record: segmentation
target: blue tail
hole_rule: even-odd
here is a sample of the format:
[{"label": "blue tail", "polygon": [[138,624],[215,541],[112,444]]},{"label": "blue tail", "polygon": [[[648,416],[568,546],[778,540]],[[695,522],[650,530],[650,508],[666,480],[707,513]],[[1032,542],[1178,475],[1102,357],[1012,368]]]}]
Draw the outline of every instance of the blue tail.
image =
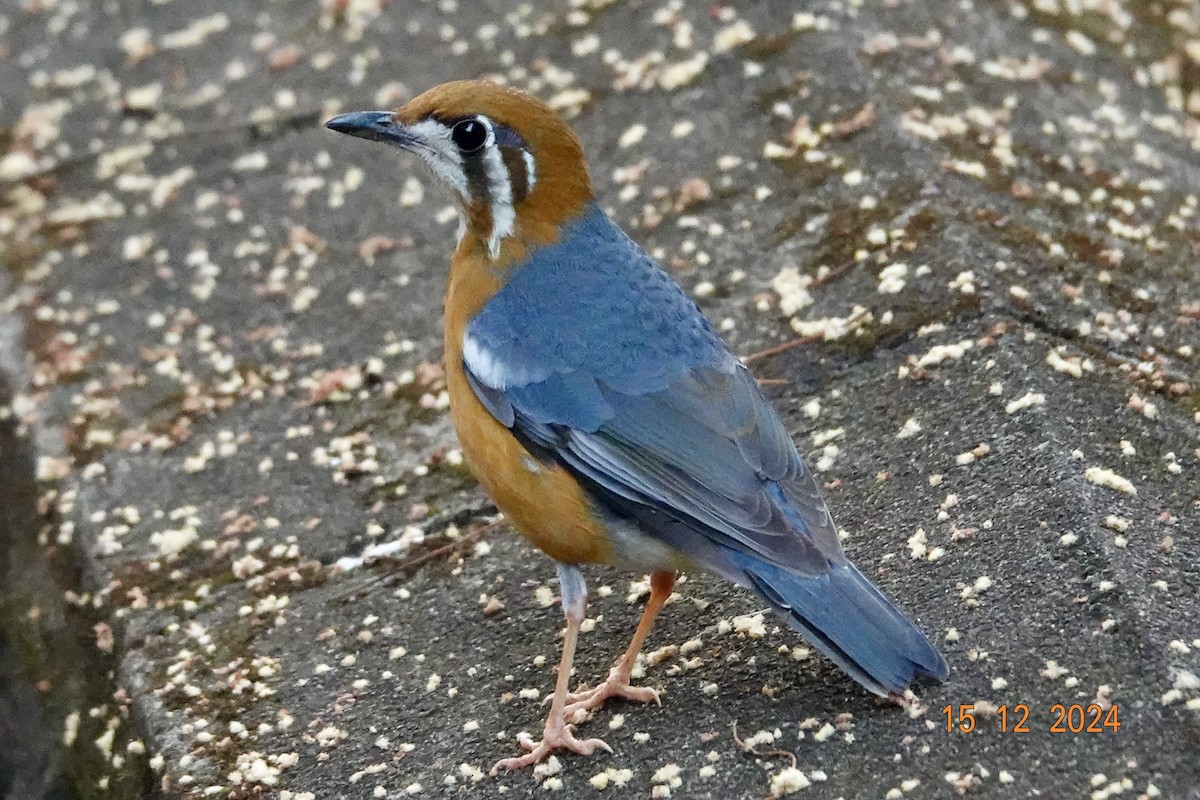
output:
[{"label": "blue tail", "polygon": [[880,696],[903,693],[917,674],[944,680],[949,674],[948,664],[922,632],[908,619],[851,563],[835,566],[827,574],[817,577],[798,575],[742,553],[731,558],[743,571],[749,585],[810,642],[867,689]]}]

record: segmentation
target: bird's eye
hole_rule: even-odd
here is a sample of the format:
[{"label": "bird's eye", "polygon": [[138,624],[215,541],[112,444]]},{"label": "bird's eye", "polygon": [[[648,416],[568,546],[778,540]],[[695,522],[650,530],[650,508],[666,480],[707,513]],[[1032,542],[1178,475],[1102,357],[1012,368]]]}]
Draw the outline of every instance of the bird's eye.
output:
[{"label": "bird's eye", "polygon": [[480,121],[476,119],[464,119],[454,125],[451,132],[451,138],[461,152],[470,153],[479,150],[486,143],[488,136],[487,127]]}]

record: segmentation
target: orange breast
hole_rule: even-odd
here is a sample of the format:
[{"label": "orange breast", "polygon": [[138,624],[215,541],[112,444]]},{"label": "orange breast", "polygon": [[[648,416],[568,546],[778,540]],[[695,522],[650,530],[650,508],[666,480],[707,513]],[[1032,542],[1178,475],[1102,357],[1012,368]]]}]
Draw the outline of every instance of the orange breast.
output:
[{"label": "orange breast", "polygon": [[499,288],[502,282],[469,238],[463,241],[454,255],[446,299],[445,326],[445,364],[452,419],[470,469],[496,504],[518,531],[553,559],[567,563],[611,563],[613,552],[602,525],[597,521],[579,484],[560,466],[540,462],[522,446],[509,429],[497,421],[478,400],[468,382],[462,364],[462,342],[467,323]]}]

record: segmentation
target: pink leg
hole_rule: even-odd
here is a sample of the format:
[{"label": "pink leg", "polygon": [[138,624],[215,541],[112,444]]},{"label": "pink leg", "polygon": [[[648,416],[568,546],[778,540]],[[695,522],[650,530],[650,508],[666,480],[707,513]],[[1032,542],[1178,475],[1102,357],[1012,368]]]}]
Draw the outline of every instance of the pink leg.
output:
[{"label": "pink leg", "polygon": [[510,771],[532,766],[545,759],[556,749],[567,749],[586,756],[598,749],[612,752],[610,747],[600,739],[579,740],[574,735],[564,715],[574,654],[579,631],[586,609],[586,587],[581,573],[574,566],[559,564],[561,600],[567,620],[567,625],[554,695],[541,742],[535,742],[524,731],[518,737],[518,743],[527,751],[525,755],[501,760],[492,767],[490,774],[495,775],[502,769]]},{"label": "pink leg", "polygon": [[607,679],[592,689],[570,695],[564,710],[565,718],[572,721],[579,712],[600,708],[609,698],[618,697],[638,702],[653,701],[661,705],[658,692],[654,688],[630,686],[629,682],[636,659],[659,613],[672,591],[674,583],[674,574],[670,572],[656,572],[651,574],[651,592],[642,617],[627,650],[617,665],[612,668]]}]

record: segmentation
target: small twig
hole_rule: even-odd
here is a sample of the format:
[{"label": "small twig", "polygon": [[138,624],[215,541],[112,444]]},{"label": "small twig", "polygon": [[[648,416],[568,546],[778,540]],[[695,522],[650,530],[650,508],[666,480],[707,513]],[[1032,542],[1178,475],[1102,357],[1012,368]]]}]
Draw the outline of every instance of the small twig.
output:
[{"label": "small twig", "polygon": [[742,364],[748,364],[754,361],[771,356],[805,345],[819,341],[821,337],[817,336],[809,336],[795,339],[782,343],[748,355],[741,358]]},{"label": "small twig", "polygon": [[476,541],[485,533],[498,525],[498,520],[483,525],[464,534],[444,545],[401,564],[395,571],[406,571],[418,568],[429,561],[452,551],[460,546]]},{"label": "small twig", "polygon": [[842,276],[853,268],[853,267],[862,262],[852,259],[831,269],[823,275],[814,279],[813,284],[815,286],[824,284]]},{"label": "small twig", "polygon": [[779,749],[764,752],[760,752],[740,738],[737,733],[737,722],[735,719],[732,724],[732,736],[739,749],[746,753],[752,754],[758,757],[769,756],[785,756],[791,759],[793,769],[797,767],[798,762],[795,754],[790,751]]},{"label": "small twig", "polygon": [[737,733],[737,727],[738,723],[736,719],[732,723],[732,737],[739,748],[744,752],[754,752],[752,747],[746,744],[746,742],[740,738]]},{"label": "small twig", "polygon": [[359,592],[385,582],[395,579],[398,574],[410,574],[432,560],[448,554],[461,547],[476,541],[492,529],[499,525],[500,521],[493,521],[471,530],[446,544],[401,563],[386,573],[375,576],[364,584],[352,586],[338,598],[354,593]]}]

